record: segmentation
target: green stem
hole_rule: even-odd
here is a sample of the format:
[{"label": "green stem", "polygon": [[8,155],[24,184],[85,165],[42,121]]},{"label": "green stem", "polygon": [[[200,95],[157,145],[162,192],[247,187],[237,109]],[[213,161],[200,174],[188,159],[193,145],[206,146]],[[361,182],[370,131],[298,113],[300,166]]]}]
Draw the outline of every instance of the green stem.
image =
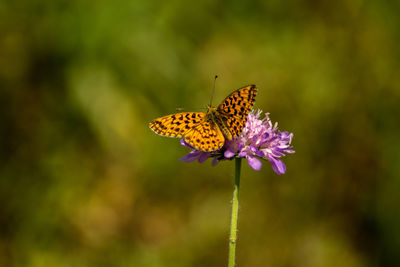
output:
[{"label": "green stem", "polygon": [[235,161],[235,182],[234,187],[232,204],[231,219],[231,225],[229,243],[229,252],[228,267],[234,267],[235,265],[235,256],[237,236],[238,211],[239,205],[239,197],[240,181],[241,159],[242,158],[236,158]]}]

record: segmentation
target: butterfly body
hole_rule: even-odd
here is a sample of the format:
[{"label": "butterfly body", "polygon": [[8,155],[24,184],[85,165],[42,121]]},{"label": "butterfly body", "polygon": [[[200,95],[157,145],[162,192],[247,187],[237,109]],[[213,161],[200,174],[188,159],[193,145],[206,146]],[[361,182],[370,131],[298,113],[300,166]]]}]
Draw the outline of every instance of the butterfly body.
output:
[{"label": "butterfly body", "polygon": [[226,124],[226,120],[224,120],[224,116],[218,110],[218,108],[207,106],[207,115],[206,115],[208,119],[214,122],[214,124],[218,125],[219,128],[227,140],[232,140],[232,135],[227,125]]},{"label": "butterfly body", "polygon": [[209,152],[217,150],[221,148],[226,140],[232,140],[233,137],[237,137],[242,131],[247,119],[248,112],[252,109],[257,91],[256,85],[248,85],[235,91],[225,98],[219,106],[215,107],[207,106],[207,112],[187,112],[177,113],[158,118],[150,122],[150,128],[156,133],[164,136],[181,138],[184,137],[185,141],[196,149]]}]

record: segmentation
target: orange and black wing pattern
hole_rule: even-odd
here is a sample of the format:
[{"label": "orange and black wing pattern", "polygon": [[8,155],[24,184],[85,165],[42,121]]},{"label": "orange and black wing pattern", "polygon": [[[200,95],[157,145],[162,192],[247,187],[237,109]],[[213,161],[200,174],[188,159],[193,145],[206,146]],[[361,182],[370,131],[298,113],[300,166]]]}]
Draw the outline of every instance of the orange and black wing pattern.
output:
[{"label": "orange and black wing pattern", "polygon": [[199,125],[205,119],[206,113],[196,112],[184,112],[182,113],[177,113],[158,118],[149,123],[150,128],[156,133],[163,136],[174,137],[181,138],[188,132]]},{"label": "orange and black wing pattern", "polygon": [[252,109],[255,102],[255,98],[257,93],[257,89],[255,85],[249,85],[236,90],[224,99],[217,109],[219,114],[231,133],[233,137],[239,136],[243,129],[246,123],[248,114]]},{"label": "orange and black wing pattern", "polygon": [[194,112],[186,112],[182,113],[177,113],[158,118],[150,122],[150,128],[156,133],[164,136],[181,138],[184,137],[186,142],[196,149],[204,151],[214,151],[219,149],[223,146],[225,139],[217,124],[216,124],[211,120],[207,119],[206,113]]}]

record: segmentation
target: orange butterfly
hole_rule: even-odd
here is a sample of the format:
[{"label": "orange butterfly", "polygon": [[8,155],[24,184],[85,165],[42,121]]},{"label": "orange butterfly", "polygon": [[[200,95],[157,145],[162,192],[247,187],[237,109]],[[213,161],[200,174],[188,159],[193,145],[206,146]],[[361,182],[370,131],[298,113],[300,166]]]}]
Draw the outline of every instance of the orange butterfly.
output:
[{"label": "orange butterfly", "polygon": [[224,144],[225,140],[232,140],[233,137],[237,137],[242,131],[246,123],[248,113],[251,111],[255,101],[255,97],[257,93],[257,89],[255,85],[249,85],[236,90],[226,97],[218,107],[207,106],[207,112],[187,112],[177,113],[158,118],[150,122],[150,128],[156,133],[164,136],[180,138],[184,137],[185,141],[196,149],[208,152],[220,149]]}]

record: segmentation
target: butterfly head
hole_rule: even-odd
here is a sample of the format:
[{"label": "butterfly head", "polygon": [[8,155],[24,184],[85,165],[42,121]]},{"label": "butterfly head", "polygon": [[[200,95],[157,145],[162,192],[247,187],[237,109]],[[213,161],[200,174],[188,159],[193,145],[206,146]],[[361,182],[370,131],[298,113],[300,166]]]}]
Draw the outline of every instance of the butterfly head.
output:
[{"label": "butterfly head", "polygon": [[217,108],[215,107],[210,106],[212,105],[208,105],[206,106],[207,112],[207,114],[214,113],[215,112]]}]

